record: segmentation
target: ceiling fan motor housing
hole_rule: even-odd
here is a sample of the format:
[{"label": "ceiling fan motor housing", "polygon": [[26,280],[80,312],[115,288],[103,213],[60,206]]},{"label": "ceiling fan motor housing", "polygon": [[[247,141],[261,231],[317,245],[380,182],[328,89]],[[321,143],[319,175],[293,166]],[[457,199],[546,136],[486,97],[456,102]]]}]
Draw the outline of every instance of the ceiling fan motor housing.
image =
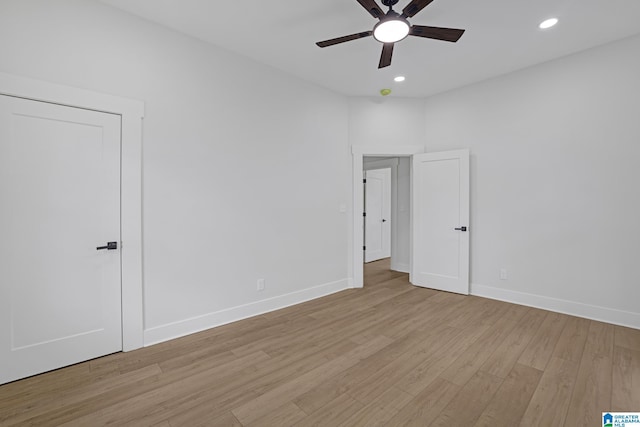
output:
[{"label": "ceiling fan motor housing", "polygon": [[382,0],[381,3],[385,6],[391,7],[397,4],[399,0]]}]

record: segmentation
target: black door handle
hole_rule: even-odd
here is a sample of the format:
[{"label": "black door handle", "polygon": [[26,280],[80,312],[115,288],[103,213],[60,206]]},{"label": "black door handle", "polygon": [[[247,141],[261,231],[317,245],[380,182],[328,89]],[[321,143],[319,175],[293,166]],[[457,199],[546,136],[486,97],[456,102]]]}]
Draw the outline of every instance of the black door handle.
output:
[{"label": "black door handle", "polygon": [[466,232],[467,231],[467,227],[465,226],[461,226],[463,227],[455,228],[454,230]]},{"label": "black door handle", "polygon": [[106,246],[102,246],[95,248],[98,250],[113,250],[117,249],[117,242],[108,242]]},{"label": "black door handle", "polygon": [[382,221],[383,223],[387,221],[386,219],[382,219]]}]

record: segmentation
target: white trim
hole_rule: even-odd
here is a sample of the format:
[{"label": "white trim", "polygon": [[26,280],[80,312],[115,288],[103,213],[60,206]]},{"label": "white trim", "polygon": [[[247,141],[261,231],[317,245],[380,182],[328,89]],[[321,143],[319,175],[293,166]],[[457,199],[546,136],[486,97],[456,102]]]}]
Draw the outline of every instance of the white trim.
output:
[{"label": "white trim", "polygon": [[398,263],[393,261],[393,259],[392,258],[390,269],[394,271],[405,273],[410,273],[410,265],[405,263]]},{"label": "white trim", "polygon": [[352,243],[352,262],[353,288],[362,288],[364,283],[363,270],[363,264],[364,260],[362,246],[363,238],[362,213],[364,208],[363,203],[363,157],[368,156],[400,157],[405,156],[410,156],[424,152],[424,146],[418,146],[352,146],[352,172],[353,178],[352,185],[353,203],[352,234],[353,238]]},{"label": "white trim", "polygon": [[409,156],[425,152],[424,145],[400,145],[396,146],[392,145],[388,146],[382,146],[378,145],[374,146],[362,146],[352,145],[351,151],[353,155],[370,156],[388,157]]},{"label": "white trim", "polygon": [[371,162],[363,163],[363,170],[372,170],[390,168],[397,168],[399,164],[398,158],[393,158],[389,159],[378,160]]},{"label": "white trim", "polygon": [[572,301],[503,289],[495,287],[472,283],[471,286],[471,294],[476,296],[508,302],[566,314],[623,326],[640,329],[640,313],[628,312],[604,307],[585,304]]},{"label": "white trim", "polygon": [[243,305],[214,312],[145,330],[144,335],[144,344],[147,346],[170,340],[209,329],[294,305],[345,290],[351,288],[349,278],[337,281],[283,295]]},{"label": "white trim", "polygon": [[121,224],[122,294],[123,351],[129,351],[143,346],[143,306],[142,283],[142,198],[141,177],[142,119],[144,115],[144,105],[142,101],[128,99],[16,76],[0,72],[0,94],[13,96],[120,115],[122,122],[121,129],[122,135],[121,180]]}]

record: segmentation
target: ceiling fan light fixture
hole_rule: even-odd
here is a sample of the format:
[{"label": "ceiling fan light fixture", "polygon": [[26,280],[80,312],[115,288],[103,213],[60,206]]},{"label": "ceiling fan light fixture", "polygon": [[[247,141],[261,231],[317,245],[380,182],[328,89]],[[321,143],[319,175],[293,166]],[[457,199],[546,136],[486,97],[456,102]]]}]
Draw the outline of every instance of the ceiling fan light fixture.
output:
[{"label": "ceiling fan light fixture", "polygon": [[407,21],[399,17],[393,17],[391,18],[382,20],[374,27],[373,34],[376,40],[382,43],[392,43],[397,42],[405,38],[409,34],[410,26]]},{"label": "ceiling fan light fixture", "polygon": [[548,19],[539,24],[539,28],[542,29],[546,29],[550,28],[554,26],[558,23],[558,19],[556,18],[551,18],[549,19]]}]

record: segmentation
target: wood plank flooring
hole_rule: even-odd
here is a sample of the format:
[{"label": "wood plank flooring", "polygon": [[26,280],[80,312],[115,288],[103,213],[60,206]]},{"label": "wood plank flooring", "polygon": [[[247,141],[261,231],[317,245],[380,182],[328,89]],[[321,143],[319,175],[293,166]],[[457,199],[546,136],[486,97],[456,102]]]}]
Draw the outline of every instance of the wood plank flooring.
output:
[{"label": "wood plank flooring", "polygon": [[410,286],[407,275],[389,271],[388,259],[366,265],[364,290],[350,290],[133,352],[116,354],[0,386],[0,426],[42,425],[47,426],[280,426],[598,426],[602,411],[640,411],[640,331],[531,308],[471,296],[467,297]]}]

